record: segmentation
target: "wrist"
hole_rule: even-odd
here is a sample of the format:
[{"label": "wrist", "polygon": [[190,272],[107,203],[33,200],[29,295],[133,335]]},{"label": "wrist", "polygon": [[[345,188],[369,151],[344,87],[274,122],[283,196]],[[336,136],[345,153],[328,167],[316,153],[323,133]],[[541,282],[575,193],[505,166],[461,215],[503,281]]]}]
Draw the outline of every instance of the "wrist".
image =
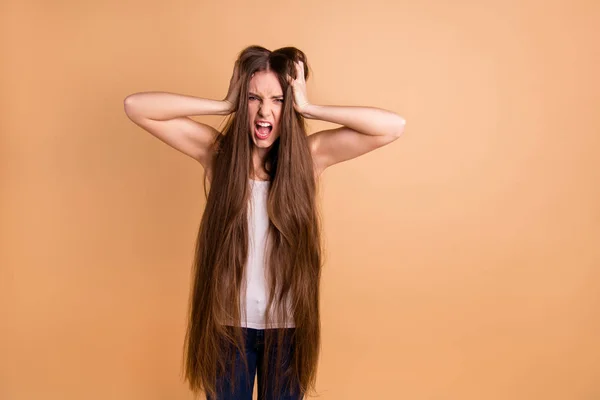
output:
[{"label": "wrist", "polygon": [[233,112],[235,108],[233,104],[227,99],[223,99],[225,100],[221,100],[222,109],[221,110],[220,115],[227,115]]},{"label": "wrist", "polygon": [[305,106],[302,109],[301,113],[303,117],[309,119],[314,119],[315,117],[314,109],[319,106],[315,106],[315,105],[310,103]]}]

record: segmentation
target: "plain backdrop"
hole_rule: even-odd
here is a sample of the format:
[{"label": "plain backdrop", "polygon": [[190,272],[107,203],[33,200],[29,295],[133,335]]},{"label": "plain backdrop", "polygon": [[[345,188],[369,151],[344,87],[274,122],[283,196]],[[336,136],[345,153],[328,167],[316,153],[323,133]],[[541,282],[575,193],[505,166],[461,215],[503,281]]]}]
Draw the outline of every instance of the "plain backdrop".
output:
[{"label": "plain backdrop", "polygon": [[[165,91],[223,100],[238,52],[254,43],[272,49],[293,45],[306,52],[313,74],[308,83],[308,97],[315,104],[373,106],[395,111],[407,119],[405,134],[393,143],[357,159],[333,166],[323,174],[320,198],[326,259],[322,277],[322,347],[317,386],[323,400],[386,399],[437,400],[590,400],[600,398],[600,160],[599,3],[595,1],[314,1],[276,2],[8,0],[1,4],[0,126],[0,398],[4,400],[137,399],[152,400],[193,398],[180,374],[193,247],[204,205],[201,166],[130,122],[122,109],[125,96],[139,91]],[[337,125],[310,120],[310,133]],[[193,117],[222,128],[223,117]]]}]

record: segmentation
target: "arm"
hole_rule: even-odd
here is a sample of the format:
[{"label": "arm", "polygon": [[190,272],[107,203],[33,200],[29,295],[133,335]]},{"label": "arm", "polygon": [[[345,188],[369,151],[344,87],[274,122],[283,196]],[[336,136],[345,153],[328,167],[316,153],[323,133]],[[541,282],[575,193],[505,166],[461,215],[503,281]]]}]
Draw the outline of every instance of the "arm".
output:
[{"label": "arm", "polygon": [[294,108],[307,119],[317,119],[342,125],[342,127],[320,131],[309,136],[309,144],[319,173],[330,166],[362,155],[395,141],[404,131],[405,119],[397,114],[390,111],[372,107],[340,106],[329,106],[313,105],[308,102],[303,72],[304,66],[300,61],[297,65],[296,80],[289,77],[294,93]]},{"label": "arm", "polygon": [[124,101],[124,109],[130,120],[163,142],[200,162],[210,175],[210,168],[212,164],[212,145],[220,133],[214,128],[206,124],[197,122],[188,117],[194,115],[227,115],[233,111],[239,94],[239,78],[238,67],[236,63],[226,98],[221,101],[201,98],[166,92],[145,92],[137,93],[127,96]]},{"label": "arm", "polygon": [[141,116],[158,121],[163,121],[176,118],[197,115],[228,115],[230,112],[231,105],[223,100],[214,100],[166,92],[141,92],[127,96],[124,103],[126,112],[130,117]]},{"label": "arm", "polygon": [[125,112],[131,121],[164,143],[196,160],[202,164],[206,171],[212,163],[212,155],[211,146],[220,133],[214,127],[195,121],[187,116],[194,115],[207,115],[212,114],[225,115],[229,108],[229,104],[223,101],[219,101],[163,92],[146,92],[130,95],[124,101]]},{"label": "arm", "polygon": [[312,105],[306,108],[305,114],[307,118],[322,120],[343,125],[342,127],[320,131],[309,136],[309,141],[316,166],[320,172],[332,165],[355,158],[388,144],[400,137],[404,130],[405,120],[397,114],[381,109],[369,107],[362,107],[322,106]]}]

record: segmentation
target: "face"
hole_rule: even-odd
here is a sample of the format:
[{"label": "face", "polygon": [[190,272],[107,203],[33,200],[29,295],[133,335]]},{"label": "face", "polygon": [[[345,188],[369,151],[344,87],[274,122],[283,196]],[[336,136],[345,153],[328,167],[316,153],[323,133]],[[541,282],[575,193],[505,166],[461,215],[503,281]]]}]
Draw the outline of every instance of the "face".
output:
[{"label": "face", "polygon": [[276,74],[270,71],[261,71],[254,73],[249,83],[248,110],[251,139],[257,148],[269,148],[276,140],[279,136],[279,122],[283,107],[283,91]]}]

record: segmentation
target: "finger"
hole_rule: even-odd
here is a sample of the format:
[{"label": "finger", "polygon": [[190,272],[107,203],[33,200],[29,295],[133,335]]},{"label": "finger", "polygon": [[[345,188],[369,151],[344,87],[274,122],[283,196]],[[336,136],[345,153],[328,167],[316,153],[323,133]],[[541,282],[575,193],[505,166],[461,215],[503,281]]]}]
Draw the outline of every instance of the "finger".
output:
[{"label": "finger", "polygon": [[304,64],[300,59],[297,63],[297,74],[299,78],[304,79]]}]

